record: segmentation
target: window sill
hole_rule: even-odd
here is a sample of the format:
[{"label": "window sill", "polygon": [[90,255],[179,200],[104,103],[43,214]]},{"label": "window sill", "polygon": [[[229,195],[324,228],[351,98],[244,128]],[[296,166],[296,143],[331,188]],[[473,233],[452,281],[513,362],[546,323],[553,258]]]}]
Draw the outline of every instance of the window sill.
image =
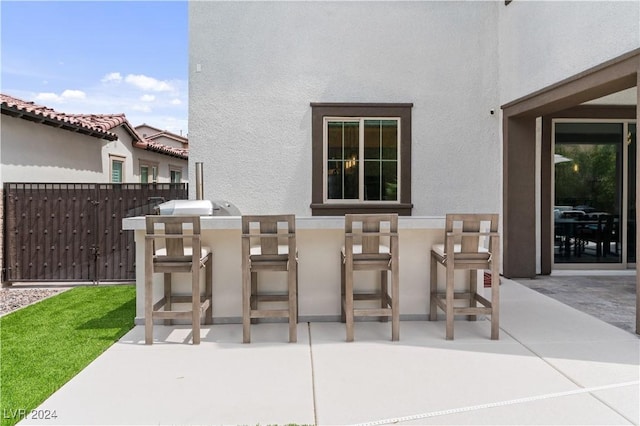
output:
[{"label": "window sill", "polygon": [[389,213],[397,213],[401,216],[411,216],[411,211],[414,206],[410,203],[395,203],[391,204],[385,203],[374,203],[326,204],[312,203],[310,206],[312,210],[312,216],[341,216],[348,213],[353,214]]}]

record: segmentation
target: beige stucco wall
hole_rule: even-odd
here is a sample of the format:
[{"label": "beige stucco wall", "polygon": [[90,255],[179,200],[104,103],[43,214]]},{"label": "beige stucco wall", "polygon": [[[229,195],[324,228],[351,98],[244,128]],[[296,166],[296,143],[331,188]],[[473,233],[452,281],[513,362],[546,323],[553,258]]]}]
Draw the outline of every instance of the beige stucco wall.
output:
[{"label": "beige stucco wall", "polygon": [[181,142],[169,137],[165,136],[161,136],[155,139],[154,140],[154,141],[174,148],[178,148],[182,149],[185,148],[184,144]]},{"label": "beige stucco wall", "polygon": [[204,162],[205,198],[229,199],[246,213],[294,212],[301,215],[310,215],[311,181],[310,102],[413,102],[413,130],[412,173],[414,215],[435,215],[458,210],[502,210],[502,167],[500,105],[554,83],[640,46],[640,9],[638,1],[515,1],[506,6],[503,1],[483,2],[446,1],[408,2],[190,2],[190,131],[192,160]]},{"label": "beige stucco wall", "polygon": [[192,162],[204,162],[205,198],[226,199],[236,204],[243,213],[294,213],[305,216],[311,215],[311,102],[412,102],[412,198],[414,215],[439,215],[453,211],[500,211],[501,192],[499,115],[490,113],[499,109],[498,84],[498,10],[505,2],[190,2],[190,89],[189,134]]},{"label": "beige stucco wall", "polygon": [[640,1],[521,1],[517,0],[504,7],[499,7],[499,62],[500,102],[504,104],[567,78],[640,47]]},{"label": "beige stucco wall", "polygon": [[159,132],[160,130],[147,125],[141,125],[136,127],[136,132],[138,132],[141,136],[145,137],[146,136],[150,136]]},{"label": "beige stucco wall", "polygon": [[132,155],[133,181],[129,181],[136,183],[140,181],[140,163],[142,162],[156,164],[158,165],[158,183],[165,183],[170,182],[170,168],[179,168],[182,172],[182,182],[188,182],[188,160],[181,159],[149,151],[139,149],[135,149]]},{"label": "beige stucco wall", "polygon": [[2,163],[1,176],[1,182],[105,182],[108,175],[108,166],[106,172],[100,155],[106,141],[77,133],[18,118],[1,115],[0,135],[2,139],[2,149],[0,153],[0,161]]},{"label": "beige stucco wall", "polygon": [[[166,136],[165,135],[153,140],[165,145],[177,148],[184,148],[183,143],[172,138]],[[136,131],[143,137],[152,135],[156,134],[160,132],[160,130],[151,127],[147,125],[143,125],[136,127]]]},{"label": "beige stucco wall", "polygon": [[108,141],[2,114],[1,119],[0,134],[2,141],[2,149],[0,153],[0,182],[79,182],[106,183],[110,181],[110,156],[116,156],[124,159],[124,183],[139,183],[140,159],[158,164],[159,170],[158,183],[170,182],[169,166],[181,168],[183,182],[188,182],[188,160],[181,159],[133,147],[131,135],[121,126],[111,131],[119,136],[116,141]]}]

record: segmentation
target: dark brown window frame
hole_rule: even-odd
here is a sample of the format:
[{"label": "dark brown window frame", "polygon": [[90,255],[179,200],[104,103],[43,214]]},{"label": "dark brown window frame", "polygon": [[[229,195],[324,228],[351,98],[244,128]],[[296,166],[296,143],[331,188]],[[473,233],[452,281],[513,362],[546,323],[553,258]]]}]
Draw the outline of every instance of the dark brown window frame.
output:
[{"label": "dark brown window frame", "polygon": [[[410,216],[413,206],[411,200],[411,120],[413,103],[311,103],[312,113],[312,200],[311,207],[313,216],[339,216],[348,213],[397,213],[401,215]],[[399,117],[401,121],[400,161],[400,187],[399,202],[393,203],[360,202],[354,203],[324,203],[323,194],[323,166],[324,158],[323,135],[323,125],[324,117]]]}]

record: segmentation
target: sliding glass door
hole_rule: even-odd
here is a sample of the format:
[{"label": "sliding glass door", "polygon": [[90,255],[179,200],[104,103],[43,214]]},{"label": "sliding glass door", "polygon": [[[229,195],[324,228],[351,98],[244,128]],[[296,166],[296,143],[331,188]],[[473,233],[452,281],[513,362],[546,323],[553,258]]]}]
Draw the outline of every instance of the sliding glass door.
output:
[{"label": "sliding glass door", "polygon": [[629,264],[636,263],[636,188],[637,166],[636,162],[637,156],[637,123],[629,123],[627,135],[627,149],[628,155],[627,180],[628,184],[627,199],[627,239],[626,243],[627,251],[627,261]]},{"label": "sliding glass door", "polygon": [[623,267],[635,261],[635,176],[636,170],[635,151],[636,147],[635,140],[636,124],[630,121],[602,120],[569,120],[559,119],[554,121],[554,219],[554,264],[593,264]]}]

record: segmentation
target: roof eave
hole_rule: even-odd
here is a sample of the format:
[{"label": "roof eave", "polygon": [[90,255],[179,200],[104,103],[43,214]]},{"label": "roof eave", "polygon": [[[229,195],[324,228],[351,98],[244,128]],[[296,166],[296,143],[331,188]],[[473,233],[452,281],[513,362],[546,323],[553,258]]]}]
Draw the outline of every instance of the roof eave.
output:
[{"label": "roof eave", "polygon": [[14,108],[2,103],[1,113],[7,115],[17,118],[19,118],[38,123],[47,125],[76,133],[82,134],[100,139],[105,139],[111,141],[118,139],[118,136],[110,132],[103,132],[90,129],[85,127],[72,124],[63,120],[47,117],[40,114],[25,111],[18,108]]},{"label": "roof eave", "polygon": [[172,157],[181,159],[188,160],[188,153],[186,154],[178,153],[162,147],[156,146],[158,145],[153,145],[147,142],[134,142],[133,146],[136,148],[143,149],[147,151],[154,152],[159,154],[166,155]]}]

